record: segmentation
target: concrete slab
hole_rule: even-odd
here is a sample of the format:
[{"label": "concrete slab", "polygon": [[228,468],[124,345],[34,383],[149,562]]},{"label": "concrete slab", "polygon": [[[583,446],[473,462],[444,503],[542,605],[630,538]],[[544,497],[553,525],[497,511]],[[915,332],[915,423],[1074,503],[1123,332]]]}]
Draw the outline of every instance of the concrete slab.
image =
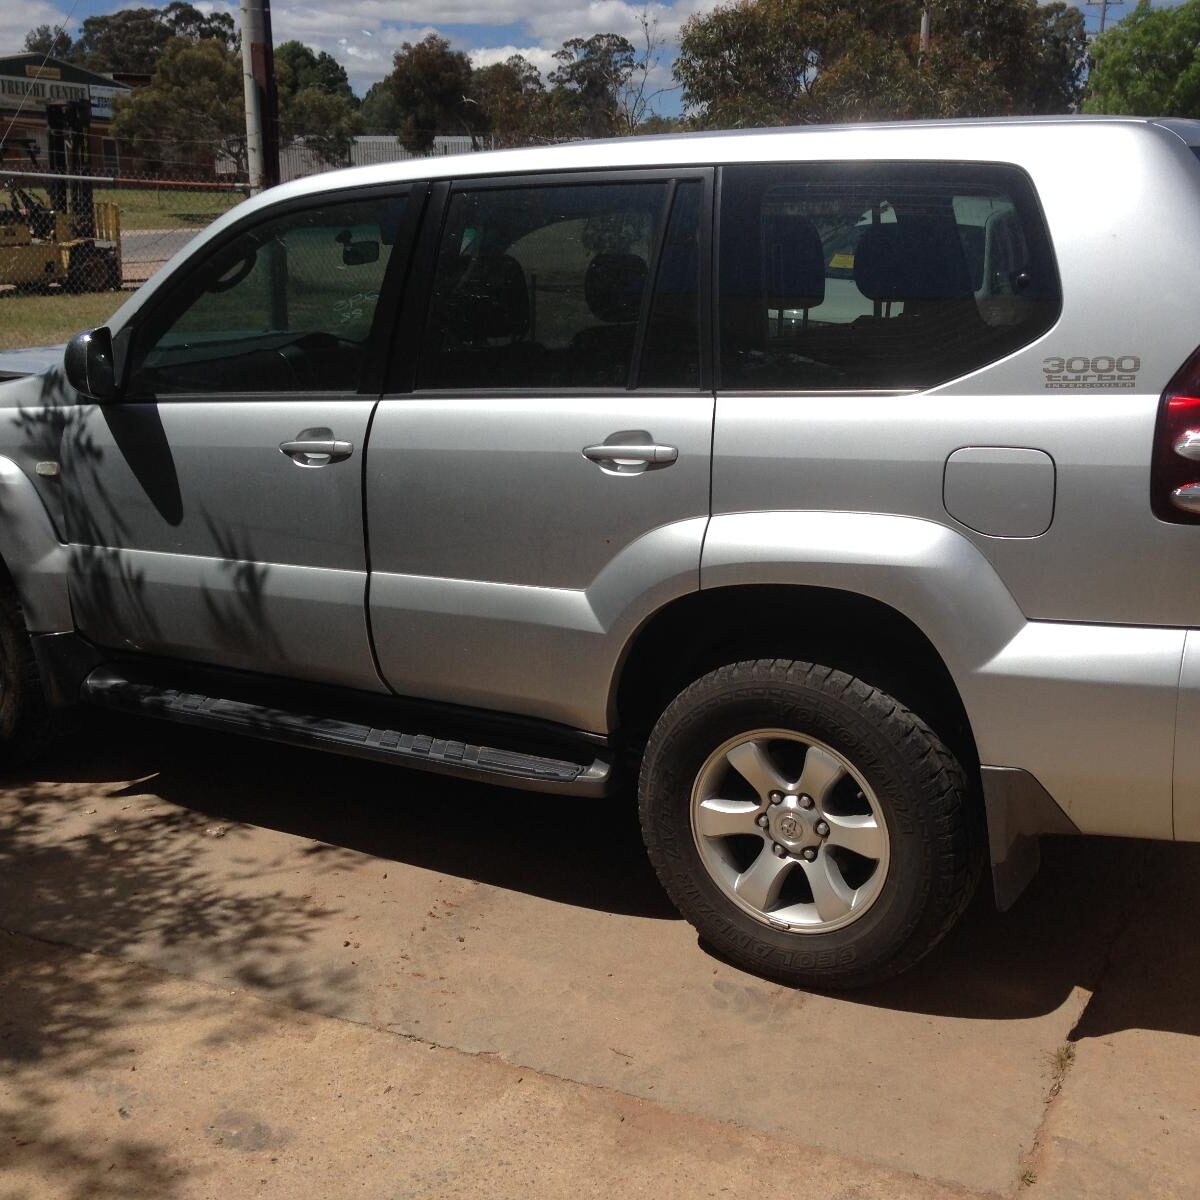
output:
[{"label": "concrete slab", "polygon": [[1101,988],[1074,1033],[1075,1059],[1046,1123],[1042,1150],[1035,1162],[1039,1195],[1066,1200],[1193,1200],[1200,1191],[1200,953],[1195,896],[1200,873],[1200,846],[1130,847],[1127,852],[1147,859],[1143,887],[1130,896],[1132,917],[1113,949]]},{"label": "concrete slab", "polygon": [[741,973],[710,956],[667,905],[644,860],[631,807],[510,793],[311,754],[145,724],[105,722],[0,800],[0,925],[259,995],[310,1012],[337,1016],[662,1103],[681,1113],[736,1122],[816,1148],[984,1191],[1010,1191],[1040,1128],[1054,1053],[1074,1027],[1121,919],[1127,862],[1117,844],[1065,843],[1051,848],[1043,876],[1014,912],[1000,919],[981,903],[950,941],[915,973],[887,988],[842,998],[791,991]]},{"label": "concrete slab", "polygon": [[539,1075],[525,1068],[438,1048],[108,959],[0,935],[0,1179],[2,1200],[210,1200],[215,1196],[286,1200],[298,1197],[462,1198],[595,1197],[650,1195],[667,1200],[742,1196],[756,1200],[952,1200],[965,1194],[731,1125],[679,1114],[648,1102]]}]

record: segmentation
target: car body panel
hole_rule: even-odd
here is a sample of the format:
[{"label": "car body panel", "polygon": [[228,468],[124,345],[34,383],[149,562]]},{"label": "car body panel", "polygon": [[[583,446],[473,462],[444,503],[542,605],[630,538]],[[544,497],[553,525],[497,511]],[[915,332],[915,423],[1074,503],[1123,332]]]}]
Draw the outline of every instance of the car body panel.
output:
[{"label": "car body panel", "polygon": [[1029,622],[990,564],[965,536],[935,522],[884,514],[766,511],[713,516],[706,540],[701,574],[702,588],[789,583],[872,597],[894,608],[926,634],[954,678],[974,732],[982,765],[1020,768],[1035,776],[1083,832],[1170,838],[1175,694],[1185,634],[1181,630]]},{"label": "car body panel", "polygon": [[[62,448],[72,569],[71,592],[80,631],[101,646],[380,690],[364,619],[366,564],[362,527],[361,462],[373,401],[361,397],[246,396],[82,406]],[[280,450],[280,444],[313,427],[326,427],[355,447],[348,459],[313,468],[300,466]]]},{"label": "car body panel", "polygon": [[[381,670],[394,689],[407,696],[496,708],[606,732],[609,685],[627,638],[658,606],[698,586],[701,544],[708,516],[712,395],[662,396],[629,393],[604,396],[502,398],[418,397],[382,401],[372,427],[366,487],[372,570],[369,612]],[[619,475],[583,457],[583,448],[633,428],[679,450],[677,462]]]}]

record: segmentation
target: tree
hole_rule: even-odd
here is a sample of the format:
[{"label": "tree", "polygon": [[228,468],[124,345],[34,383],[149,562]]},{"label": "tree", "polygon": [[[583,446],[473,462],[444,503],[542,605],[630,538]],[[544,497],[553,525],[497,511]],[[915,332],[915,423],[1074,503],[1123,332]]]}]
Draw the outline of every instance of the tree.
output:
[{"label": "tree", "polygon": [[[214,39],[230,50],[238,46],[238,32],[233,19],[225,13],[206,14],[183,0],[174,0],[163,8],[131,8],[87,18],[83,21],[78,39],[72,44],[67,37],[71,61],[97,72],[123,71],[152,74],[168,42],[174,37],[194,41]],[[39,26],[27,35],[25,48],[41,50],[50,30],[45,26]],[[56,49],[55,57],[65,57]]]},{"label": "tree", "polygon": [[284,142],[300,137],[308,149],[322,162],[330,166],[346,165],[354,137],[362,131],[363,123],[355,104],[344,95],[327,92],[311,85],[291,93],[279,92],[281,125]]},{"label": "tree", "polygon": [[173,0],[161,12],[161,19],[174,37],[181,37],[197,40],[213,38],[221,42],[230,50],[240,49],[240,34],[233,17],[226,13],[204,13],[185,0]]},{"label": "tree", "polygon": [[209,166],[221,154],[232,158],[240,172],[245,170],[245,124],[241,57],[217,38],[192,41],[181,37],[168,40],[160,54],[151,84],[115,101],[113,130],[117,137],[131,142],[140,156],[161,168],[169,162]]},{"label": "tree", "polygon": [[1200,0],[1189,0],[1173,8],[1153,9],[1147,0],[1141,0],[1134,12],[1094,40],[1091,50],[1092,63],[1084,106],[1085,112],[1190,117],[1200,115]]},{"label": "tree", "polygon": [[1060,2],[1040,6],[1035,0],[941,0],[934,8],[933,36],[928,51],[921,52],[917,35],[922,4],[912,0],[761,0],[754,4],[735,2],[690,19],[684,26],[675,70],[692,121],[703,126],[738,126],[907,117],[972,116],[1069,111],[1077,102],[1086,51],[1081,13]]},{"label": "tree", "polygon": [[331,96],[341,96],[356,106],[358,101],[354,96],[344,67],[331,55],[324,51],[316,52],[301,42],[292,40],[275,47],[274,56],[276,64],[285,64],[291,72],[289,87],[292,95],[310,88]]},{"label": "tree", "polygon": [[549,77],[551,84],[565,92],[580,132],[588,138],[612,136],[621,129],[620,98],[633,73],[635,58],[635,48],[626,38],[610,33],[600,33],[587,38],[573,38],[566,41],[553,57],[561,64]]},{"label": "tree", "polygon": [[42,23],[26,34],[23,50],[68,62],[74,61],[75,45],[72,38],[64,29]]},{"label": "tree", "polygon": [[512,55],[506,61],[473,70],[470,95],[478,102],[486,127],[500,146],[517,146],[535,144],[553,137],[553,102],[547,92],[536,68],[521,55]]},{"label": "tree", "polygon": [[360,109],[364,132],[368,134],[395,134],[399,132],[404,116],[399,110],[389,77],[372,84],[363,98]]},{"label": "tree", "polygon": [[627,78],[618,90],[617,101],[623,132],[633,134],[651,116],[654,101],[668,89],[654,86],[658,70],[662,63],[667,39],[660,32],[659,19],[646,7],[637,16],[640,33],[634,58]]},{"label": "tree", "polygon": [[394,56],[394,68],[388,80],[400,119],[398,132],[405,147],[413,153],[423,153],[432,148],[435,136],[441,134],[469,134],[473,136],[481,130],[483,123],[478,103],[470,97],[472,70],[467,54],[451,50],[449,42],[434,33],[417,43],[404,43]]}]

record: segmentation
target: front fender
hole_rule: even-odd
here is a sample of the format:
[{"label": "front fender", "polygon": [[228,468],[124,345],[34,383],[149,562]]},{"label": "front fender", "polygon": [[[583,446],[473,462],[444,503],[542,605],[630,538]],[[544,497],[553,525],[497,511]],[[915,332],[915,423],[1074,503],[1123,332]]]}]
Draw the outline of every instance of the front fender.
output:
[{"label": "front fender", "polygon": [[961,696],[983,765],[1021,769],[1034,776],[1083,833],[1162,838],[1172,837],[1171,795],[1177,689],[1184,639],[1184,630],[1028,621],[992,566],[967,538],[936,522],[890,514],[770,511],[715,516],[711,521],[701,559],[701,589],[752,584],[816,586],[869,596],[903,614],[923,633],[941,656]]},{"label": "front fender", "polygon": [[58,538],[44,504],[31,480],[12,459],[0,456],[0,554],[11,576],[24,612],[26,626],[31,633],[69,632],[74,628],[68,592],[68,549]]}]

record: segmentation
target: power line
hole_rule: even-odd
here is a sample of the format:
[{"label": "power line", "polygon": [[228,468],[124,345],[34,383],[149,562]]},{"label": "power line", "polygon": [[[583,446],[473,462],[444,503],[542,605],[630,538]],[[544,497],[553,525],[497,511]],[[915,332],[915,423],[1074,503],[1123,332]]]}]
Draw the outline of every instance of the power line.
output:
[{"label": "power line", "polygon": [[1106,25],[1107,15],[1109,7],[1116,7],[1124,4],[1124,0],[1086,0],[1087,6],[1099,9],[1099,33],[1104,33]]},{"label": "power line", "polygon": [[[73,0],[72,6],[64,20],[56,29],[47,51],[38,69],[39,75],[44,68],[59,40],[65,32],[65,27],[69,24],[80,0]],[[28,93],[23,94],[16,110],[0,140],[0,146],[6,142],[23,110],[25,101],[28,97]]]}]

